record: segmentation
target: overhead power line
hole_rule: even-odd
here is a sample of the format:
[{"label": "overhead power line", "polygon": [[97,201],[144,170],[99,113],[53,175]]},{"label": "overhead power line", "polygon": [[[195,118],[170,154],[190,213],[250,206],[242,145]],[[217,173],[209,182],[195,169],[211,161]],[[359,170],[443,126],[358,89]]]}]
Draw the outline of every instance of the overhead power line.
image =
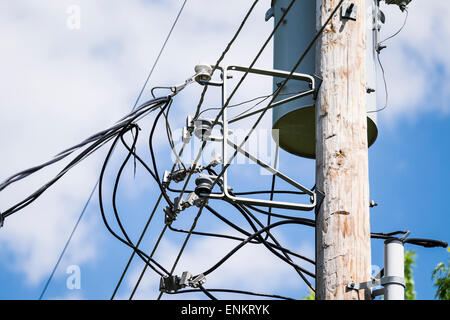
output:
[{"label": "overhead power line", "polygon": [[[132,108],[132,112],[135,110],[141,98],[156,67],[163,52],[182,13],[187,2],[187,0],[184,1],[169,31],[161,48],[141,89]],[[42,299],[53,277],[55,272],[59,265],[73,236],[77,229],[84,214],[99,183],[99,180],[97,180],[92,190],[90,195],[83,208],[71,233],[51,273],[49,278],[46,283],[40,295],[39,300],[43,300]],[[114,296],[122,280],[120,280],[116,289],[113,295]],[[4,188],[0,187],[0,191]],[[138,244],[139,247],[140,240]],[[133,251],[134,256],[135,251]]]}]

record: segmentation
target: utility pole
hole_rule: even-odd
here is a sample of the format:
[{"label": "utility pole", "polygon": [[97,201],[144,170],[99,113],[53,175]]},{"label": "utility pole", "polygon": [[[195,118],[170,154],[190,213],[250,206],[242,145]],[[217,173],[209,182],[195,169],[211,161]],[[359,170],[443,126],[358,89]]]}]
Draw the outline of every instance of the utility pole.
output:
[{"label": "utility pole", "polygon": [[[316,104],[316,176],[317,190],[323,192],[325,198],[316,213],[316,299],[322,300],[343,299],[370,299],[369,291],[348,290],[346,285],[352,281],[359,283],[369,281],[371,274],[371,257],[370,234],[369,203],[368,148],[366,105],[367,101],[366,74],[366,46],[371,44],[366,43],[367,23],[366,9],[368,9],[366,0],[350,0],[344,3],[343,12],[338,12],[323,33],[317,46],[316,57],[316,72],[323,80]],[[317,0],[317,22],[318,28],[323,25],[340,0]],[[347,14],[347,18],[342,17]]]}]

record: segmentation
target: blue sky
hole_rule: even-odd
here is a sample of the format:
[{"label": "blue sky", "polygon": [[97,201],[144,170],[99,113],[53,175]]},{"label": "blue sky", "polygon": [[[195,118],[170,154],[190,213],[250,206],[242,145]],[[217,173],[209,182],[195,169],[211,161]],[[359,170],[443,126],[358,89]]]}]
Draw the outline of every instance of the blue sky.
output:
[{"label": "blue sky", "polygon": [[[113,123],[129,110],[182,2],[178,1],[57,1],[11,1],[0,3],[0,36],[3,40],[0,56],[0,109],[0,143],[3,153],[0,177],[4,179],[17,171],[42,162],[66,147]],[[382,56],[389,88],[390,104],[379,116],[379,138],[369,151],[371,198],[380,204],[371,211],[371,228],[378,233],[401,229],[412,230],[412,236],[449,241],[448,184],[450,178],[449,155],[450,124],[448,43],[441,40],[450,37],[449,9],[445,0],[417,0],[410,5],[410,17],[404,31],[389,43]],[[97,178],[106,149],[76,168],[30,207],[8,219],[0,232],[0,299],[36,299],[40,292]],[[108,299],[131,252],[108,234],[100,219],[98,201],[95,196],[46,294],[48,299]],[[192,75],[194,65],[204,61],[214,63],[248,8],[239,1],[189,1],[151,81],[150,86],[179,84]],[[306,288],[291,269],[281,263],[264,249],[249,247],[240,252],[208,279],[207,285],[271,292],[299,298],[307,294]],[[131,234],[136,239],[157,196],[156,186],[140,167],[135,178],[129,166],[121,183],[119,206]],[[260,1],[241,36],[226,58],[225,63],[247,65],[270,32],[272,24],[263,22],[270,1]],[[234,245],[230,242],[193,237],[176,273],[203,271]],[[419,254],[414,273],[418,299],[433,299],[431,272],[437,263],[449,259],[444,249],[426,249],[408,246]],[[310,257],[314,256],[313,231],[307,228],[287,227],[274,231],[283,243]],[[314,184],[314,162],[280,152],[280,170],[308,186]],[[57,169],[49,169],[0,193],[0,211],[19,200],[55,173]],[[242,190],[270,186],[270,176],[262,175],[254,164],[231,170],[230,183]],[[188,114],[192,114],[201,88],[193,85],[176,97],[171,118],[174,128],[181,128]],[[254,77],[249,79],[236,98],[236,102],[271,91],[271,81]],[[181,244],[182,235],[169,234],[155,257],[169,267]],[[382,28],[382,38],[393,33],[402,23],[403,16],[397,8],[384,8],[388,23]],[[135,298],[152,299],[157,295],[158,277],[147,273]],[[127,298],[143,265],[136,258],[118,294],[118,298]],[[156,143],[161,170],[170,169],[170,155],[163,134],[159,134]],[[81,290],[70,290],[66,287],[67,267],[78,264],[81,271]],[[199,222],[198,231],[230,231],[212,216],[204,213]],[[149,250],[162,225],[162,206],[143,243],[143,250]],[[81,22],[79,31],[67,28],[68,9],[73,4],[80,8]],[[140,152],[148,158],[145,140],[154,117],[142,121]],[[382,241],[372,242],[372,264],[382,266]],[[124,155],[123,151],[116,154],[109,171],[105,190],[111,190],[111,179]],[[211,205],[231,219],[244,224],[226,204],[211,201]],[[270,44],[258,63],[259,67],[272,68],[272,48]],[[187,228],[196,212],[189,208],[176,223]],[[212,89],[205,102],[206,106],[216,106],[221,102],[218,93]],[[270,128],[270,115],[263,119],[262,128]],[[378,89],[378,101],[384,102],[383,91]],[[200,294],[185,297],[204,298]],[[305,217],[311,217],[311,213],[300,213]]]}]

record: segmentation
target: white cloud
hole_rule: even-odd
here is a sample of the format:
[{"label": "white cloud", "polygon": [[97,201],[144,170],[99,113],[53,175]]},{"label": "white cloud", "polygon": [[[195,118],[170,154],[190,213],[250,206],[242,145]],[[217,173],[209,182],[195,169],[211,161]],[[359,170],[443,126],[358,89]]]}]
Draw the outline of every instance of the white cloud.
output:
[{"label": "white cloud", "polygon": [[[437,112],[448,114],[450,107],[448,100],[450,92],[446,79],[450,73],[450,62],[447,53],[450,48],[448,41],[443,40],[450,37],[450,21],[446,18],[450,12],[447,2],[438,0],[428,1],[418,0],[412,2],[409,6],[409,18],[403,31],[396,37],[384,43],[389,47],[382,51],[381,58],[386,71],[389,93],[389,105],[387,110],[382,113],[388,124],[395,124],[400,118],[415,119],[418,115],[428,112]],[[387,17],[387,21],[382,30],[381,40],[393,34],[400,28],[403,22],[404,16],[396,6],[383,6],[382,8]],[[384,90],[380,72],[378,86],[378,97],[380,106],[384,105]]]}]

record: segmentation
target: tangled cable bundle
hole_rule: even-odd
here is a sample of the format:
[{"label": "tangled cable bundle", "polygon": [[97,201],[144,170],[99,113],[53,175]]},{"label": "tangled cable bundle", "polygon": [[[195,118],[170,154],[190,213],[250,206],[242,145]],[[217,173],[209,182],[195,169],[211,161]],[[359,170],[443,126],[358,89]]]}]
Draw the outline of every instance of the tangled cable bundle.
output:
[{"label": "tangled cable bundle", "polygon": [[[217,299],[212,293],[230,293],[289,300],[293,298],[273,294],[261,293],[229,288],[205,288],[205,279],[219,268],[237,252],[247,245],[257,245],[262,246],[284,263],[291,267],[313,292],[315,274],[294,261],[294,257],[314,267],[314,260],[282,245],[272,231],[276,228],[288,225],[298,225],[315,228],[315,220],[272,212],[272,206],[266,211],[257,206],[229,201],[228,205],[244,219],[246,227],[229,220],[199,196],[187,205],[199,207],[190,228],[186,230],[173,225],[176,218],[174,210],[179,207],[184,193],[194,193],[186,188],[192,176],[203,171],[207,174],[217,177],[210,184],[211,189],[215,186],[223,191],[223,186],[220,178],[229,165],[229,162],[218,174],[211,165],[199,169],[197,163],[207,143],[204,141],[193,165],[187,165],[180,159],[186,144],[177,152],[173,138],[169,117],[175,95],[193,80],[191,79],[176,87],[158,87],[172,90],[170,95],[163,97],[155,98],[137,106],[152,73],[187,1],[185,0],[137,99],[132,111],[112,126],[91,136],[80,143],[63,151],[47,162],[13,175],[0,184],[0,192],[9,186],[43,169],[73,156],[73,158],[56,176],[30,195],[0,214],[0,227],[6,219],[31,204],[75,166],[99,149],[109,144],[109,150],[103,163],[98,182],[99,207],[103,223],[110,234],[122,243],[132,249],[131,255],[115,287],[111,300],[115,297],[136,254],[145,263],[129,298],[133,298],[148,268],[161,277],[159,300],[163,294],[177,294],[201,292],[211,299]],[[132,159],[148,172],[158,186],[160,193],[140,236],[137,242],[133,242],[124,225],[117,206],[118,187],[126,166]],[[173,274],[190,239],[193,235],[198,236],[225,239],[236,243],[233,249],[226,253],[221,259],[204,271],[195,275],[185,272],[181,275]],[[209,86],[204,85],[193,119],[198,120],[200,115],[206,112],[219,111],[211,125],[216,125],[225,108],[230,108],[257,101],[254,105],[237,116],[247,114],[260,104],[270,98],[268,105],[264,108],[241,144],[244,144],[259,123],[273,101],[279,96],[282,89],[343,3],[341,0],[327,21],[317,33],[290,73],[275,92],[231,105],[230,101],[248,75],[246,71],[222,107],[201,109]],[[181,174],[180,181],[185,180],[182,190],[176,190],[164,184],[157,161],[154,143],[156,129],[160,121],[164,121],[168,143],[177,158],[168,175]],[[112,213],[119,230],[112,228],[104,201],[104,191],[105,173],[113,153],[121,146],[126,150],[126,155],[115,176],[112,192]],[[169,270],[153,258],[167,230],[186,235],[174,263]],[[167,205],[165,210],[166,219],[152,249],[147,253],[139,249],[141,243],[163,200]],[[148,145],[151,163],[147,163],[138,153],[136,148],[140,134],[139,121],[151,114],[156,114],[148,135]],[[204,210],[212,214],[217,220],[233,230],[233,234],[215,233],[196,230],[198,221]],[[373,239],[389,239],[401,235],[404,242],[427,247],[448,245],[443,242],[433,240],[408,238],[409,232],[397,231],[393,233],[372,233]],[[211,75],[216,71],[240,33],[259,0],[255,0],[252,4],[234,35],[211,70]],[[301,191],[275,190],[275,174],[269,190],[256,190],[232,193],[234,195],[270,194],[270,199],[279,194],[303,195]],[[292,0],[248,68],[253,67],[295,2]],[[40,296],[42,298],[89,202],[90,197]],[[257,215],[268,217],[264,223]],[[172,198],[170,193],[176,193],[179,197]],[[127,136],[131,136],[131,143],[127,143]],[[278,221],[272,222],[270,218],[278,218]]]}]

